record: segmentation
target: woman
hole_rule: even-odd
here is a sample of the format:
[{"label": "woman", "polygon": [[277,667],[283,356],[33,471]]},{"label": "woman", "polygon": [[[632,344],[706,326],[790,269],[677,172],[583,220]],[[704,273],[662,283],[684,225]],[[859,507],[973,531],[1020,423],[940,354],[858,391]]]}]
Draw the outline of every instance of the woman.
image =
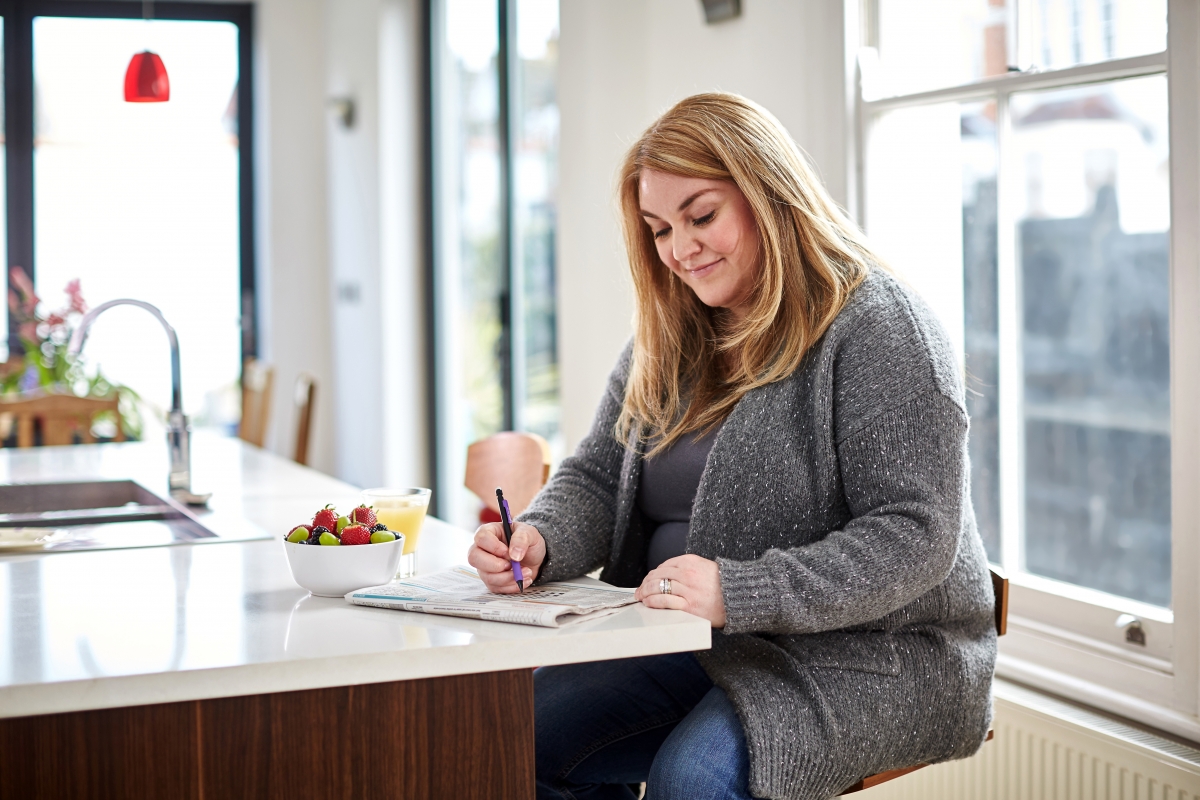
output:
[{"label": "woman", "polygon": [[612,374],[591,432],[518,521],[509,550],[498,524],[479,528],[469,558],[493,592],[515,592],[509,556],[538,581],[568,579],[603,566],[603,580],[637,588],[636,598],[649,607],[681,609],[708,619],[715,628],[711,651],[541,669],[534,676],[539,798],[629,798],[632,785],[646,780],[648,798],[824,798],[879,770],[971,755],[987,736],[995,648],[990,581],[970,502],[966,447],[968,423],[958,365],[944,332],[921,300],[881,268],[859,233],[832,202],[777,119],[753,103],[731,94],[703,94],[681,101],[650,128],[628,153],[618,178],[624,231],[637,298],[636,333]]}]

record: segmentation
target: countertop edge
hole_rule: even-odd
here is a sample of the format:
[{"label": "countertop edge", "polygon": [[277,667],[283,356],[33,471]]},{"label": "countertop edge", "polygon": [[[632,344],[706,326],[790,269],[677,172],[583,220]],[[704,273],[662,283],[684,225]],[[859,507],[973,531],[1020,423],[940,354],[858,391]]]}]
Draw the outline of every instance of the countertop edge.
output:
[{"label": "countertop edge", "polygon": [[710,649],[711,629],[707,621],[695,617],[694,623],[577,635],[568,639],[502,640],[452,647],[445,647],[263,663],[187,671],[116,676],[40,684],[25,684],[0,688],[0,719],[304,690],[532,668],[553,665]]}]

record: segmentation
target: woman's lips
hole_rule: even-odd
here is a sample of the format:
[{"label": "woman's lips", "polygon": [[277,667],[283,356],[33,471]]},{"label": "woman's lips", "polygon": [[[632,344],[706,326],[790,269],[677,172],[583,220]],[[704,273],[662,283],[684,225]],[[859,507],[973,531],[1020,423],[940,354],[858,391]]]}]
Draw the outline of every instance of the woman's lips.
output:
[{"label": "woman's lips", "polygon": [[703,277],[713,271],[713,269],[724,259],[717,259],[717,260],[706,265],[692,269],[687,269],[685,270],[691,277]]}]

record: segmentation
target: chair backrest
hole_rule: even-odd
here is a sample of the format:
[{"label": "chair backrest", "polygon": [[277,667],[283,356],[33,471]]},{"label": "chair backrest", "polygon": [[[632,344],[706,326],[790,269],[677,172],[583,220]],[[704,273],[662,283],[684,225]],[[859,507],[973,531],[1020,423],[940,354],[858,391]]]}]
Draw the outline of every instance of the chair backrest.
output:
[{"label": "chair backrest", "polygon": [[[994,596],[994,618],[997,634],[1001,636],[1006,633],[1008,606],[1009,580],[998,567],[990,566],[990,574]],[[841,792],[844,795],[861,791],[901,777],[929,765],[923,763],[895,769],[867,776]],[[995,732],[989,730],[985,740],[992,740]]]},{"label": "chair backrest", "polygon": [[81,397],[70,395],[46,394],[11,400],[0,401],[0,413],[10,413],[16,421],[18,448],[34,447],[35,439],[35,421],[40,423],[42,431],[42,444],[47,446],[75,444],[77,435],[81,443],[90,444],[95,442],[92,427],[95,416],[108,411],[115,415],[117,424],[114,441],[125,442],[124,432],[120,423],[119,398],[114,394],[107,398]]},{"label": "chair backrest", "polygon": [[254,359],[248,359],[244,362],[242,377],[242,414],[238,434],[240,439],[262,448],[264,443],[268,425],[273,383],[274,369]]},{"label": "chair backrest", "polygon": [[468,449],[464,485],[482,500],[486,509],[499,514],[495,494],[496,487],[502,488],[512,514],[517,516],[525,509],[548,479],[551,461],[549,446],[543,438],[535,434],[515,432],[502,432],[473,443]]},{"label": "chair backrest", "polygon": [[990,573],[994,595],[994,606],[995,624],[998,636],[1002,636],[1006,633],[1009,591],[1009,581],[1001,569],[995,566],[990,566]]},{"label": "chair backrest", "polygon": [[308,465],[308,455],[313,409],[315,398],[315,379],[307,373],[301,373],[296,379],[293,396],[297,428],[296,433],[294,456],[294,461],[303,465]]}]

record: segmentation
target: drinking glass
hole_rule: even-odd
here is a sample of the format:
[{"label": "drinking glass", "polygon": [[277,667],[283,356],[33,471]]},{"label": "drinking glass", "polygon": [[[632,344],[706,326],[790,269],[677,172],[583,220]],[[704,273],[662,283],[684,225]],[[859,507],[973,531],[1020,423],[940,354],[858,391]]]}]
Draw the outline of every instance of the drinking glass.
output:
[{"label": "drinking glass", "polygon": [[406,578],[416,574],[416,549],[432,490],[425,488],[377,488],[364,491],[362,495],[363,503],[375,510],[377,520],[392,531],[404,533],[405,541],[397,577]]}]

